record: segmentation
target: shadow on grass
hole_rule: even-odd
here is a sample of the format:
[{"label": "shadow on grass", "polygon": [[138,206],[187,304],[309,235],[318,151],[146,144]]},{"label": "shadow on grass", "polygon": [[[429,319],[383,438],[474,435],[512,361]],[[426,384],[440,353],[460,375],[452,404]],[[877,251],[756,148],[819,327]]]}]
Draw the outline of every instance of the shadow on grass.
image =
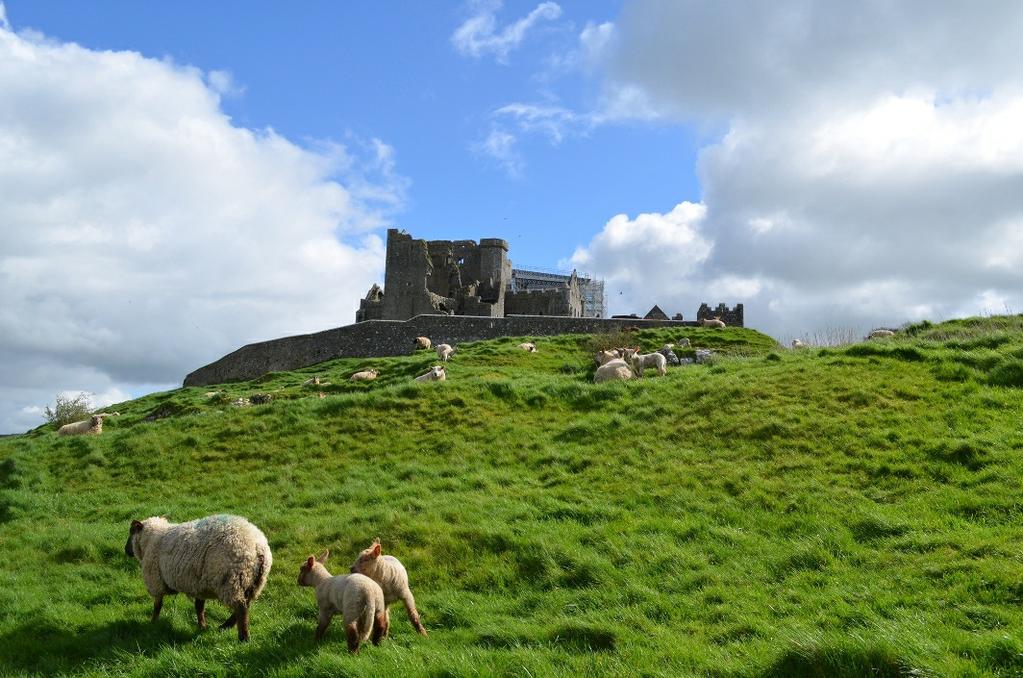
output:
[{"label": "shadow on grass", "polygon": [[18,671],[37,672],[49,674],[71,672],[88,662],[110,660],[116,656],[147,655],[164,647],[173,647],[191,640],[195,634],[174,628],[169,622],[161,621],[155,624],[141,621],[116,621],[98,627],[64,628],[53,625],[49,620],[34,620],[0,636],[0,666]]}]

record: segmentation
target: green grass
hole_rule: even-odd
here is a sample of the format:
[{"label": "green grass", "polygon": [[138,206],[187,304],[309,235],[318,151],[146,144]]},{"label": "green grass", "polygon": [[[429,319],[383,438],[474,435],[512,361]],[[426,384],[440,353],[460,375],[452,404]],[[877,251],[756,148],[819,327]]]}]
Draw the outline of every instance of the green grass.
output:
[{"label": "green grass", "polygon": [[[1023,671],[1023,492],[1023,315],[914,325],[892,339],[836,348],[787,351],[753,330],[645,330],[637,338],[648,350],[683,335],[726,355],[712,365],[671,368],[667,377],[593,386],[589,350],[599,339],[569,336],[537,340],[537,355],[514,350],[519,338],[463,345],[449,365],[447,383],[415,384],[409,380],[434,362],[434,355],[339,361],[212,389],[181,389],[114,406],[123,416],[107,420],[101,437],[59,438],[50,427],[0,441],[0,674],[364,676],[577,675],[715,676],[1020,675]],[[189,599],[169,597],[158,625],[147,623],[151,605],[136,563],[122,553],[130,519],[162,514],[179,521],[219,512],[244,514],[268,534],[275,560],[269,584],[252,611],[252,643],[239,645],[232,632],[197,631]],[[430,638],[420,639],[396,606],[391,640],[350,657],[337,623],[319,647],[312,642],[316,613],[313,593],[294,583],[302,559],[329,546],[338,573],[376,536],[406,564]],[[365,366],[381,369],[377,382],[350,384],[345,376]],[[231,399],[270,392],[271,404],[233,409]],[[332,382],[324,399],[300,383],[315,373]],[[212,626],[227,617],[227,611],[214,602],[207,608]]]}]

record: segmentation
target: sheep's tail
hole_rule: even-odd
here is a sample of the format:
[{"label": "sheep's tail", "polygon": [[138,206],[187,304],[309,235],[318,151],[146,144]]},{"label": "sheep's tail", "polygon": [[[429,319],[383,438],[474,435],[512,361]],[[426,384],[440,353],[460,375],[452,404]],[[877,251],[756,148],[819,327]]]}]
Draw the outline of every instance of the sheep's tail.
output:
[{"label": "sheep's tail", "polygon": [[357,628],[360,641],[363,642],[369,638],[373,628],[378,608],[367,599],[358,617]]},{"label": "sheep's tail", "polygon": [[257,562],[252,583],[244,591],[246,603],[250,604],[262,589],[267,575],[265,571],[265,555],[260,551],[257,555]]}]

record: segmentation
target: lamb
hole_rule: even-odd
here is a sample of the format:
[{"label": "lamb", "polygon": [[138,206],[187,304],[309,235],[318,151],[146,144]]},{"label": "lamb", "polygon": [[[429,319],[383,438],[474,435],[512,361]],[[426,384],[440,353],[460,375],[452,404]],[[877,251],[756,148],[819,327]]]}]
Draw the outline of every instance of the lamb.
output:
[{"label": "lamb", "polygon": [[667,372],[667,360],[665,356],[659,352],[643,354],[636,353],[632,357],[632,364],[638,377],[642,377],[643,369],[647,367],[651,367],[655,368],[659,376],[664,376]]},{"label": "lamb", "polygon": [[70,436],[71,435],[100,435],[102,432],[103,418],[109,416],[119,416],[118,412],[112,413],[100,413],[91,415],[89,419],[63,425],[57,430],[58,435]]},{"label": "lamb", "polygon": [[680,360],[673,350],[675,344],[667,343],[657,352],[666,358],[667,365],[672,366],[680,366]]},{"label": "lamb", "polygon": [[378,538],[371,546],[361,552],[351,568],[352,572],[368,576],[382,587],[386,606],[400,599],[405,606],[410,622],[419,634],[426,637],[428,633],[420,620],[413,595],[410,589],[406,569],[398,559],[389,555],[381,555],[381,545]]},{"label": "lamb", "polygon": [[609,361],[597,368],[594,377],[594,383],[602,383],[617,380],[628,380],[637,377],[631,366],[624,359],[615,359]]},{"label": "lamb", "polygon": [[798,339],[792,339],[791,346],[792,350],[796,350],[801,349],[806,347],[806,344],[802,341]]},{"label": "lamb", "polygon": [[377,369],[371,369],[354,373],[349,379],[351,381],[362,381],[375,380],[379,373]]},{"label": "lamb", "polygon": [[331,576],[324,565],[330,551],[325,551],[319,558],[309,557],[300,568],[298,584],[315,588],[319,613],[315,639],[321,641],[332,619],[338,612],[342,613],[349,653],[357,653],[360,644],[370,638],[375,646],[388,634],[389,620],[383,591],[380,585],[371,578],[359,573]]},{"label": "lamb", "polygon": [[535,343],[529,342],[518,344],[518,348],[527,352],[532,353],[538,352]]},{"label": "lamb", "polygon": [[244,642],[249,640],[249,608],[264,588],[272,565],[272,555],[265,535],[255,526],[242,517],[220,514],[180,524],[169,523],[164,517],[150,517],[143,521],[133,520],[124,552],[141,563],[142,577],[148,591],[154,599],[153,623],[159,618],[164,596],[180,592],[194,599],[199,628],[206,628],[205,601],[214,597],[231,610],[233,614],[219,627],[224,630],[237,624],[239,641]]},{"label": "lamb", "polygon": [[867,339],[889,338],[895,336],[895,332],[890,330],[884,329],[877,329],[872,331],[868,334]]},{"label": "lamb", "polygon": [[595,359],[598,366],[603,365],[612,360],[619,359],[621,356],[617,349],[610,349],[612,350],[600,351],[596,354]]},{"label": "lamb", "polygon": [[446,374],[444,366],[437,365],[432,367],[428,372],[415,378],[414,381],[420,382],[437,381],[446,381]]},{"label": "lamb", "polygon": [[705,318],[700,320],[699,324],[704,327],[718,328],[721,329],[726,327],[726,324],[720,318],[720,316],[717,316],[713,318]]},{"label": "lamb", "polygon": [[443,361],[448,361],[449,357],[456,352],[456,349],[448,344],[440,344],[435,347],[438,358]]},{"label": "lamb", "polygon": [[690,339],[686,338],[681,338],[676,342],[676,346],[680,348],[680,349],[684,348],[686,349],[691,348],[691,344]]},{"label": "lamb", "polygon": [[431,340],[426,337],[421,336],[415,338],[414,342],[416,349],[431,349]]}]

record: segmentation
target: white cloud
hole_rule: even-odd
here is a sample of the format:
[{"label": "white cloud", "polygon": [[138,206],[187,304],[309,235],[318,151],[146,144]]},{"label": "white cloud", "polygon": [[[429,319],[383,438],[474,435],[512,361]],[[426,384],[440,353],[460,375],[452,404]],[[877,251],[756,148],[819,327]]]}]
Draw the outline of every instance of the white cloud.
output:
[{"label": "white cloud", "polygon": [[498,127],[494,127],[483,141],[473,146],[473,150],[480,154],[487,156],[496,161],[511,178],[520,176],[524,165],[523,161],[516,147],[517,139],[514,135]]},{"label": "white cloud", "polygon": [[477,2],[475,8],[475,14],[458,27],[451,37],[451,42],[461,54],[478,58],[492,53],[499,63],[507,63],[509,54],[521,45],[529,31],[540,22],[555,20],[561,16],[561,8],[556,2],[541,2],[526,16],[498,30],[496,13],[501,7],[501,2]]},{"label": "white cloud", "polygon": [[[678,245],[673,253],[687,262],[681,284],[674,282],[672,255],[649,259],[657,265],[635,265],[616,310],[642,311],[653,303],[694,311],[698,302],[745,302],[748,323],[783,337],[829,326],[862,329],[928,317],[937,319],[1023,305],[1023,190],[1023,132],[1017,122],[1023,114],[1022,42],[1023,5],[996,2],[983,12],[931,3],[810,4],[795,1],[739,6],[688,2],[636,2],[616,21],[615,48],[605,62],[605,88],[633,88],[647,109],[680,122],[726,126],[727,133],[701,151],[697,167],[705,212],[698,229],[710,252],[693,263]],[[603,242],[607,226],[581,252],[596,255],[597,272],[614,276],[633,251],[629,241],[609,249]]]},{"label": "white cloud", "polygon": [[272,131],[237,128],[219,108],[219,95],[197,70],[127,52],[96,51],[0,29],[0,209],[4,235],[0,251],[0,385],[0,431],[24,429],[33,410],[62,390],[85,390],[113,400],[155,385],[178,383],[185,373],[247,342],[328,328],[352,321],[359,298],[383,270],[383,242],[374,232],[401,203],[406,182],[394,172],[393,150],[381,141],[303,148]]},{"label": "white cloud", "polygon": [[568,133],[583,131],[589,126],[588,121],[574,112],[559,106],[548,106],[520,103],[513,103],[497,109],[494,113],[494,117],[512,119],[522,131],[530,133],[542,133],[554,144],[560,143]]},{"label": "white cloud", "polygon": [[2,2],[0,2],[0,29],[11,31],[11,25],[7,17],[5,4]]},{"label": "white cloud", "polygon": [[210,88],[219,94],[224,97],[235,97],[244,94],[246,88],[235,81],[232,73],[227,70],[212,70],[207,73],[207,82]]}]

